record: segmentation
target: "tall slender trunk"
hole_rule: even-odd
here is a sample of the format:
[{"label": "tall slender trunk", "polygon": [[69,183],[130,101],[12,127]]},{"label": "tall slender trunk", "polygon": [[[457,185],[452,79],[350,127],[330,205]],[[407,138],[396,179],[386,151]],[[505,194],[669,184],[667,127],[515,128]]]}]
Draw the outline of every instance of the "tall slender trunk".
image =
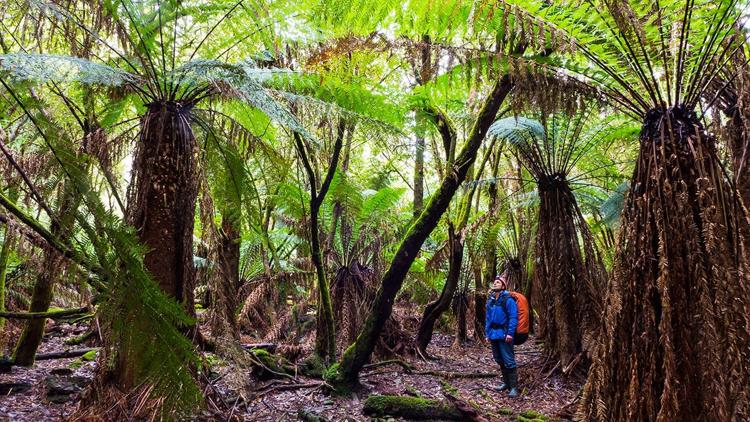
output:
[{"label": "tall slender trunk", "polygon": [[422,356],[427,356],[427,348],[433,336],[434,325],[437,320],[450,306],[453,299],[459,282],[463,257],[464,245],[460,233],[456,233],[455,227],[451,224],[448,229],[450,258],[449,263],[449,270],[440,297],[426,306],[416,336],[416,343],[417,349]]},{"label": "tall slender trunk", "polygon": [[317,176],[312,164],[311,155],[308,148],[298,134],[294,133],[295,146],[306,170],[310,186],[310,237],[311,259],[316,271],[318,298],[317,324],[315,352],[327,362],[333,361],[336,357],[335,324],[329,284],[326,277],[320,241],[319,218],[319,213],[339,163],[339,158],[342,150],[346,129],[345,123],[342,118],[337,125],[337,131],[334,142],[332,157],[328,167],[326,175],[318,190],[317,185]]},{"label": "tall slender trunk", "polygon": [[[326,247],[330,249],[334,249],[335,238],[339,222],[346,223],[342,219],[344,208],[341,202],[337,199],[334,203],[333,208],[333,213],[331,225],[326,243]],[[351,152],[351,145],[354,132],[354,128],[352,125],[348,130],[347,139],[344,146],[341,167],[340,165],[342,177],[346,177],[349,167]]]},{"label": "tall slender trunk", "polygon": [[510,76],[506,74],[496,82],[480,111],[466,143],[454,164],[454,171],[447,174],[437,191],[432,197],[425,210],[407,232],[382,280],[369,315],[357,340],[345,351],[337,368],[329,377],[335,388],[345,390],[354,387],[358,382],[360,369],[368,362],[385,323],[391,315],[394,300],[403,283],[405,277],[424,242],[437,225],[441,217],[448,207],[456,191],[465,178],[476,157],[479,148],[503,101],[514,86]]},{"label": "tall slender trunk", "polygon": [[[6,279],[10,254],[13,247],[14,240],[14,236],[10,228],[7,224],[4,234],[2,249],[0,247],[0,312],[5,311],[5,303]],[[4,326],[5,322],[5,318],[0,317],[0,331]],[[0,350],[4,349],[4,344],[0,344]]]},{"label": "tall slender trunk", "polygon": [[423,136],[417,136],[415,146],[414,178],[414,182],[413,215],[415,219],[422,213],[424,206],[424,162],[425,140]]},{"label": "tall slender trunk", "polygon": [[485,266],[481,276],[475,279],[474,305],[475,315],[474,322],[475,340],[479,341],[483,341],[485,336],[485,324],[486,312],[487,292],[497,273],[497,252],[493,244],[492,248],[485,260]]},{"label": "tall slender trunk", "polygon": [[318,307],[315,352],[329,362],[335,360],[336,353],[335,332],[335,322],[329,284],[325,274],[319,237],[319,206],[311,208],[310,221],[311,249],[311,258],[316,271],[318,292]]}]

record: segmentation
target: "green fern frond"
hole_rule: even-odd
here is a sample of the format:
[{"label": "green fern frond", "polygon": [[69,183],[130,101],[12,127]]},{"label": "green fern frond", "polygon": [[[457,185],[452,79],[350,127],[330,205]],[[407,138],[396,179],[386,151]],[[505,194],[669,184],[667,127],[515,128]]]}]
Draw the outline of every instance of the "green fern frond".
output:
[{"label": "green fern frond", "polygon": [[116,68],[75,57],[58,55],[13,53],[0,55],[0,68],[14,81],[55,82],[77,82],[94,85],[113,86],[121,86],[139,83],[139,77]]}]

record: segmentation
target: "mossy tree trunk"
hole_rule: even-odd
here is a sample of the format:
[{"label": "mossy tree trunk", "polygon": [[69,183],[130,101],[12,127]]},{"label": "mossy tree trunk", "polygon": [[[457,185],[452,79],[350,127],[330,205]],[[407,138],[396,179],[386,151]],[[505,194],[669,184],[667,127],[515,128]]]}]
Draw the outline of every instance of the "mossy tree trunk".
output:
[{"label": "mossy tree trunk", "polygon": [[503,101],[514,86],[510,76],[506,74],[496,82],[484,103],[475,122],[465,145],[453,165],[453,171],[446,174],[436,192],[421,215],[407,232],[382,280],[368,317],[356,341],[344,353],[337,367],[333,368],[328,378],[339,391],[344,391],[357,385],[360,371],[369,360],[385,323],[391,315],[394,300],[403,283],[405,277],[424,242],[437,225],[441,217],[448,207],[453,197],[475,160],[479,148]]},{"label": "mossy tree trunk", "polygon": [[413,216],[416,220],[424,209],[424,162],[425,140],[423,136],[417,136],[415,144],[414,178]]},{"label": "mossy tree trunk", "polygon": [[[458,207],[458,215],[456,224],[449,223],[449,271],[441,295],[435,302],[428,304],[421,320],[416,338],[417,349],[422,356],[428,356],[427,349],[432,337],[435,323],[448,308],[456,295],[456,291],[460,280],[463,258],[464,246],[463,233],[468,224],[472,206],[472,201],[477,190],[477,186],[475,183],[464,195]],[[489,159],[492,155],[495,145],[494,138],[487,149],[477,171],[469,171],[468,179],[480,178]],[[435,121],[439,126],[446,118]],[[455,145],[455,141],[450,141],[450,145]],[[464,329],[463,341],[465,341],[465,327]],[[462,324],[465,324],[465,315]],[[463,300],[462,296],[459,300]]]},{"label": "mossy tree trunk", "polygon": [[418,352],[423,356],[427,356],[427,348],[432,338],[435,323],[440,317],[450,306],[454,297],[459,281],[463,259],[464,245],[463,240],[460,233],[456,233],[456,228],[450,223],[448,228],[449,240],[449,270],[440,297],[426,306],[421,320],[418,329],[416,337],[416,344]]},{"label": "mossy tree trunk", "polygon": [[[10,228],[10,226],[6,225],[3,240],[3,244],[0,250],[0,312],[5,312],[6,281],[8,266],[10,255],[14,242],[14,236]],[[4,326],[5,322],[5,318],[0,317],[0,331]],[[0,344],[0,350],[4,348],[4,344]]]},{"label": "mossy tree trunk", "polygon": [[309,148],[298,134],[294,135],[296,149],[306,171],[310,187],[310,236],[311,258],[316,272],[318,296],[318,308],[315,353],[327,362],[333,361],[336,357],[335,324],[329,284],[326,277],[320,241],[319,218],[320,209],[327,194],[339,163],[339,157],[342,150],[346,129],[345,121],[341,119],[338,123],[331,157],[327,172],[318,189],[316,173],[312,166],[311,153]]}]

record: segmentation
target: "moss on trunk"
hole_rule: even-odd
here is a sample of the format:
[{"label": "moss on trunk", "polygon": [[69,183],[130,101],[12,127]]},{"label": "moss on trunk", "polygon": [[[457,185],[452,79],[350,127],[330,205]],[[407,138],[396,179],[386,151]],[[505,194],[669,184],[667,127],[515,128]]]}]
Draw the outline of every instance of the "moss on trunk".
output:
[{"label": "moss on trunk", "polygon": [[464,245],[460,236],[451,223],[449,226],[449,237],[450,261],[448,274],[440,296],[437,300],[427,305],[425,309],[417,331],[416,342],[418,350],[422,355],[427,355],[427,348],[432,338],[435,323],[440,317],[450,306],[458,286],[463,258]]},{"label": "moss on trunk", "polygon": [[[2,248],[0,250],[0,312],[5,312],[5,292],[8,263],[14,239],[10,230],[7,225],[6,227],[4,235]],[[0,331],[4,326],[6,320],[0,316]],[[0,349],[2,349],[3,344],[0,344]]]}]

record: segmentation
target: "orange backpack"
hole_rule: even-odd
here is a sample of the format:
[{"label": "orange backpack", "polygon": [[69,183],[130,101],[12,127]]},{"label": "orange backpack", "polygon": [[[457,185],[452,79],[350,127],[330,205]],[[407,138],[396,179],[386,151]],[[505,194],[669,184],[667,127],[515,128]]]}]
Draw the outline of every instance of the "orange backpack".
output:
[{"label": "orange backpack", "polygon": [[[527,339],[529,331],[529,313],[530,311],[528,301],[524,295],[519,292],[511,291],[509,295],[516,303],[518,312],[517,313],[517,321],[516,334],[521,334],[524,336],[516,336],[514,343],[517,345],[523,344]],[[504,310],[507,316],[507,310],[505,300],[502,304]]]}]

